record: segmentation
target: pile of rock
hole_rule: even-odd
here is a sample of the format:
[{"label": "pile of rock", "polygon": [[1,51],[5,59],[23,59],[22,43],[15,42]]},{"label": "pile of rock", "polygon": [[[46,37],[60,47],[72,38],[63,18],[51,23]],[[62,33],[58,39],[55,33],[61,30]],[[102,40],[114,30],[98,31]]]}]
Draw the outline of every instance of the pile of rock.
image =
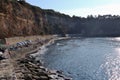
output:
[{"label": "pile of rock", "polygon": [[18,59],[18,64],[19,64],[22,70],[21,69],[22,73],[23,75],[24,73],[24,75],[23,79],[28,80],[72,80],[72,79],[67,77],[63,75],[61,71],[51,70],[48,69],[44,67],[40,64],[40,61],[39,63],[34,60],[33,58],[27,57],[27,58],[19,60]]},{"label": "pile of rock", "polygon": [[14,51],[20,48],[27,47],[31,45],[32,43],[32,41],[30,40],[24,40],[26,41],[17,42],[16,44],[10,45],[9,44],[8,50],[10,51]]}]

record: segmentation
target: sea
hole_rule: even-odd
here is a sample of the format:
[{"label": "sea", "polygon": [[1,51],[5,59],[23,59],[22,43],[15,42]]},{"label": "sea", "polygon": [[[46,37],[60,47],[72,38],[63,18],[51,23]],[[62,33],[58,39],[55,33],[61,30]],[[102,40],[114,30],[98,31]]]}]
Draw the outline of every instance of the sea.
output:
[{"label": "sea", "polygon": [[42,59],[44,66],[50,69],[62,71],[64,74],[72,78],[74,79],[72,80],[120,80],[120,37],[106,37],[102,38],[103,37],[99,38],[80,38],[65,40],[58,41],[52,45],[47,47],[47,51],[39,57]]}]

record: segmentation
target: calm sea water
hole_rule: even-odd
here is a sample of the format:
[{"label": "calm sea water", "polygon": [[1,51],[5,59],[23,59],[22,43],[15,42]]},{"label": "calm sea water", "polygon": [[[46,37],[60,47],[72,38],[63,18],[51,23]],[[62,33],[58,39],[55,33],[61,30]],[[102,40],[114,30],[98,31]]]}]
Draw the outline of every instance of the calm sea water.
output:
[{"label": "calm sea water", "polygon": [[55,44],[49,47],[49,48],[45,55],[44,53],[42,56],[45,63],[43,64],[47,67],[51,69],[61,70],[67,75],[73,78],[73,80],[120,80],[120,38],[118,37],[115,38],[85,38],[69,40],[62,41],[58,42]]}]

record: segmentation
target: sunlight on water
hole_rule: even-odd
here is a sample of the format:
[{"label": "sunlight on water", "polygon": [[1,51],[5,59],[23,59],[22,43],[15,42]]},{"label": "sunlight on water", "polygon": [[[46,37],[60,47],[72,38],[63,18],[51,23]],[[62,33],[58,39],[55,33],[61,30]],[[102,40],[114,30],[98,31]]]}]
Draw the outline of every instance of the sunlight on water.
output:
[{"label": "sunlight on water", "polygon": [[59,43],[61,44],[65,44],[61,46],[57,45],[54,45],[47,54],[44,55],[46,64],[44,65],[46,66],[53,69],[61,70],[73,77],[73,80],[120,80],[120,37],[116,37],[118,38],[89,38],[83,39],[69,40],[65,42],[63,41]]},{"label": "sunlight on water", "polygon": [[116,41],[120,41],[120,37],[117,37],[113,38],[106,38],[109,40]]},{"label": "sunlight on water", "polygon": [[115,39],[116,41],[120,41],[120,37],[116,37]]},{"label": "sunlight on water", "polygon": [[116,54],[116,56],[117,54],[119,58],[120,56],[120,48],[115,48]]},{"label": "sunlight on water", "polygon": [[116,48],[115,51],[117,52],[113,54],[118,55],[115,57],[111,56],[107,56],[106,58],[106,62],[103,64],[101,64],[101,65],[96,75],[96,76],[98,79],[99,80],[120,80],[120,48]]}]

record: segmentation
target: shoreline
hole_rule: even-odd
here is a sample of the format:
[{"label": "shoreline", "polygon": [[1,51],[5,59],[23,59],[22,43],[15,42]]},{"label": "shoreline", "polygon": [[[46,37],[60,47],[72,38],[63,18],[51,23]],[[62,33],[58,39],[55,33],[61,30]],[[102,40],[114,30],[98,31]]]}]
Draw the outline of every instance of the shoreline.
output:
[{"label": "shoreline", "polygon": [[29,54],[29,58],[30,58],[34,59],[35,63],[36,64],[40,66],[40,68],[44,69],[44,70],[47,74],[47,75],[50,79],[47,80],[72,80],[72,78],[71,78],[66,75],[64,75],[62,71],[54,70],[49,69],[45,67],[44,67],[42,63],[44,62],[40,61],[40,59],[38,60],[36,60],[38,56],[39,57],[42,53],[43,54],[48,50],[45,50],[49,48],[45,48],[52,45],[56,43],[57,41],[71,39],[68,37],[56,37],[58,38],[54,38],[50,40],[46,43],[39,47],[39,50],[38,48],[37,52]]},{"label": "shoreline", "polygon": [[[55,37],[51,36],[51,38],[47,39],[47,38],[43,40],[45,41],[42,45],[38,42],[40,41],[36,42],[36,44],[33,44],[28,47],[23,48],[19,50],[13,51],[7,51],[6,54],[10,56],[7,60],[6,58],[5,61],[7,61],[9,65],[5,68],[10,68],[8,67],[12,66],[11,71],[9,74],[10,75],[4,76],[7,74],[8,70],[5,70],[6,73],[4,74],[2,74],[2,70],[0,67],[0,72],[2,75],[2,76],[0,75],[0,79],[11,80],[72,80],[72,78],[70,78],[64,75],[63,74],[61,71],[53,70],[49,70],[51,69],[45,68],[42,64],[42,62],[38,61],[35,60],[35,56],[34,57],[30,55],[34,55],[38,54],[37,52],[43,51],[41,50],[44,49],[44,48],[53,44],[57,41],[59,40],[70,39],[67,37]],[[6,63],[7,62],[2,62],[0,65],[1,66],[5,67],[3,66],[5,65],[1,65]],[[44,53],[44,52],[45,51],[41,52]],[[41,54],[40,52],[39,55]]]},{"label": "shoreline", "polygon": [[54,38],[50,40],[46,43],[39,47],[39,50],[38,48],[36,53],[32,53],[34,54],[32,56],[34,57],[38,55],[36,54],[40,55],[45,53],[44,52],[40,53],[37,53],[38,51],[42,51],[43,50],[47,47],[52,45],[53,44],[54,44],[58,41],[63,40],[72,39],[68,37],[56,37],[58,38]]}]

